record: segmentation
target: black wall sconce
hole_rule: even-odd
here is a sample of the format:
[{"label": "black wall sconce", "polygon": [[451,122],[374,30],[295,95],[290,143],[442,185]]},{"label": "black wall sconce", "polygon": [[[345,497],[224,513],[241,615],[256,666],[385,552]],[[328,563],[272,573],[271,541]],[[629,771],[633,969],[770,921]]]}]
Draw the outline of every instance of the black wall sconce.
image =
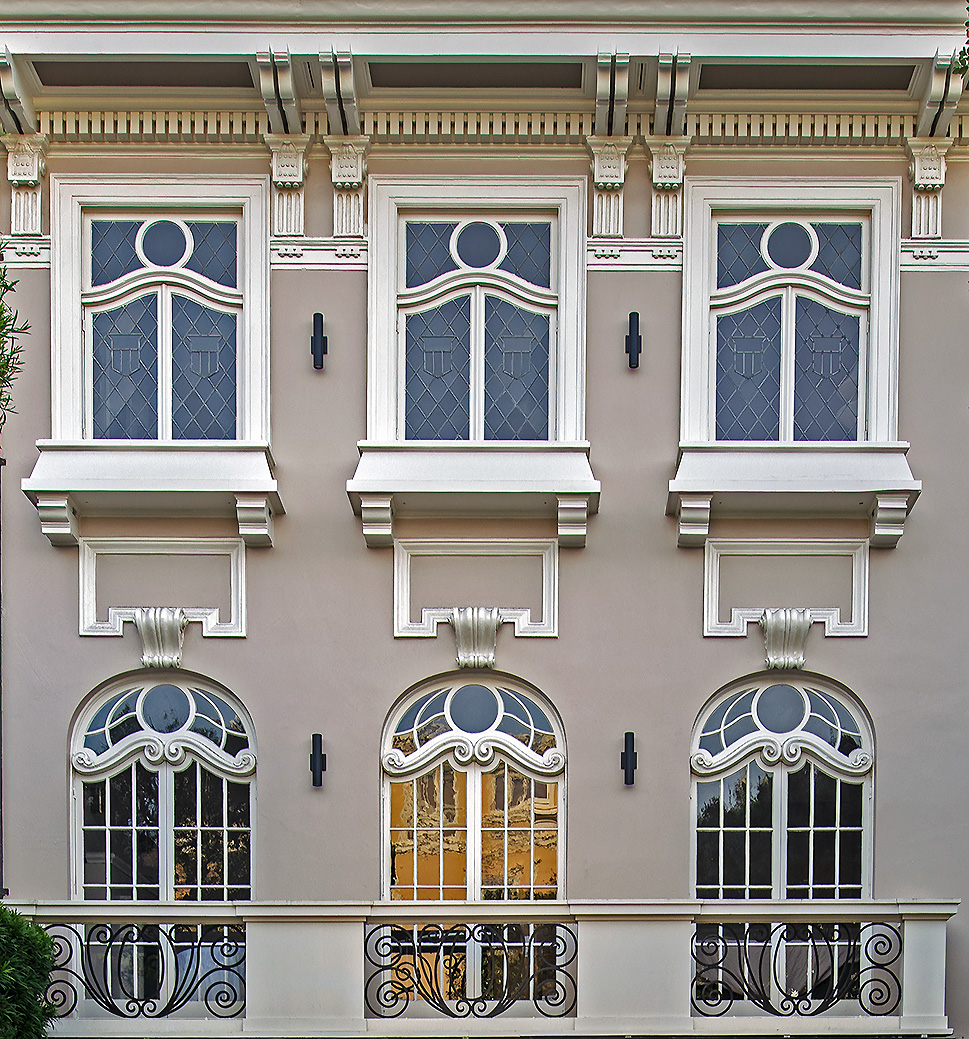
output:
[{"label": "black wall sconce", "polygon": [[625,339],[625,351],[628,356],[628,368],[633,369],[639,368],[639,360],[642,349],[642,337],[639,330],[639,312],[630,312],[628,319],[628,333]]},{"label": "black wall sconce", "polygon": [[624,735],[624,749],[621,755],[620,761],[624,776],[624,785],[633,785],[635,781],[634,773],[637,767],[638,756],[635,750],[635,739],[633,731],[627,731]]},{"label": "black wall sconce", "polygon": [[313,332],[311,338],[311,349],[314,370],[324,370],[324,358],[328,351],[327,342],[327,336],[323,334],[324,322],[324,315],[320,313],[313,313]]},{"label": "black wall sconce", "polygon": [[323,774],[326,770],[326,756],[322,750],[322,735],[318,733],[314,733],[311,738],[312,744],[312,751],[309,760],[309,764],[312,775],[312,783],[313,787],[322,787],[323,783]]}]

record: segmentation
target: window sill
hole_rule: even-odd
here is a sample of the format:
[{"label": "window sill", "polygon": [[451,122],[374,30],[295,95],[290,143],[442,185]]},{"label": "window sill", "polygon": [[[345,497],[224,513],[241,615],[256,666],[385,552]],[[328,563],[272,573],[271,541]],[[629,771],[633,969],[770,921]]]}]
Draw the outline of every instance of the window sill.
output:
[{"label": "window sill", "polygon": [[285,512],[274,476],[274,459],[266,443],[198,441],[165,442],[143,441],[61,441],[43,440],[36,442],[40,455],[30,476],[22,481],[22,490],[38,510],[42,531],[54,545],[77,545],[77,518],[81,516],[230,517],[238,521],[240,537],[250,546],[271,546],[274,515]]},{"label": "window sill", "polygon": [[360,459],[353,477],[346,486],[354,512],[361,516],[364,536],[370,548],[393,545],[393,516],[548,517],[557,520],[559,545],[578,548],[585,545],[587,517],[598,510],[600,487],[590,467],[588,442],[392,442],[359,442]]},{"label": "window sill", "polygon": [[675,478],[670,482],[667,513],[678,517],[678,544],[685,547],[702,546],[708,535],[711,514],[724,517],[871,518],[870,545],[894,548],[903,532],[905,520],[921,491],[921,482],[914,479],[906,457],[908,443],[790,443],[681,443]]}]

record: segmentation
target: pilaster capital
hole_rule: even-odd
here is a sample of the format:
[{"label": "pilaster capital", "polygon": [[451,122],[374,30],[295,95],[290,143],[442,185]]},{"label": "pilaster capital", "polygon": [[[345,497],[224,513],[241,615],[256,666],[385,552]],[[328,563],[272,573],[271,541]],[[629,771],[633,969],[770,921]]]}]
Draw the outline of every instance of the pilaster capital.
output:
[{"label": "pilaster capital", "polygon": [[632,143],[632,137],[614,137],[588,136],[586,140],[586,145],[592,156],[592,177],[595,187],[600,190],[616,191],[622,188],[627,168],[626,156]]},{"label": "pilaster capital", "polygon": [[679,137],[648,137],[644,138],[654,190],[673,191],[682,187],[685,173],[685,156],[692,139],[691,135]]},{"label": "pilaster capital", "polygon": [[310,134],[264,134],[263,139],[272,152],[272,168],[271,175],[274,186],[279,189],[294,189],[302,187],[306,171],[305,153],[310,141]]},{"label": "pilaster capital", "polygon": [[7,174],[9,183],[15,187],[37,187],[46,173],[46,157],[49,141],[44,133],[22,135],[4,135],[0,139],[7,150]]},{"label": "pilaster capital", "polygon": [[945,155],[952,142],[948,139],[922,138],[906,138],[905,147],[909,160],[908,176],[916,191],[940,191],[945,184],[946,164]]},{"label": "pilaster capital", "polygon": [[370,137],[363,135],[355,136],[327,136],[323,140],[331,155],[331,175],[334,188],[345,190],[358,189],[362,187],[366,176],[366,164],[365,157],[370,145]]}]

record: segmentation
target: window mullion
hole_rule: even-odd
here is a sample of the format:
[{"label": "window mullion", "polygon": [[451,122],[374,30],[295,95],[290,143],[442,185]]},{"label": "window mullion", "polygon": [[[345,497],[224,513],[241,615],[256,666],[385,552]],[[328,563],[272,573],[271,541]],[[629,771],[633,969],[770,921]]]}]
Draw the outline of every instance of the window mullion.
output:
[{"label": "window mullion", "polygon": [[467,773],[467,791],[466,795],[467,813],[467,898],[471,900],[481,900],[482,817],[483,813],[483,785],[481,779],[481,769],[471,768]]},{"label": "window mullion", "polygon": [[773,792],[775,799],[773,810],[776,838],[772,852],[772,897],[776,899],[786,898],[787,878],[788,816],[788,773],[785,769],[773,772]]},{"label": "window mullion", "polygon": [[790,442],[794,441],[795,353],[795,315],[796,311],[795,292],[793,286],[786,286],[782,299],[780,394],[780,434],[779,438],[781,442]]},{"label": "window mullion", "polygon": [[157,357],[158,379],[158,439],[163,440],[173,440],[172,415],[173,411],[172,390],[173,381],[172,300],[172,288],[167,285],[161,285],[159,292],[158,306]]},{"label": "window mullion", "polygon": [[169,767],[163,767],[158,774],[158,811],[157,815],[159,860],[159,895],[162,900],[174,900],[174,825],[175,821],[174,800],[174,771]]},{"label": "window mullion", "polygon": [[470,352],[470,437],[471,441],[484,439],[485,352],[484,305],[484,287],[474,286],[471,296]]}]

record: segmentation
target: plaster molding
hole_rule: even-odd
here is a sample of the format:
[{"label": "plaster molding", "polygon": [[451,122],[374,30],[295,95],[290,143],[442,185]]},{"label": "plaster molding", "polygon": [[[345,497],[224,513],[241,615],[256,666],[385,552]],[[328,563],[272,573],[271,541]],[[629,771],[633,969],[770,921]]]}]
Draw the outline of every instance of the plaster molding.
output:
[{"label": "plaster molding", "polygon": [[495,668],[497,630],[503,620],[499,608],[473,607],[455,608],[450,611],[449,622],[454,630],[456,646],[456,661],[458,668]]},{"label": "plaster molding", "polygon": [[931,138],[912,138],[905,141],[905,148],[909,159],[908,176],[913,185],[912,204],[912,239],[939,239],[942,235],[942,190],[944,186],[946,173],[946,154],[952,142],[948,139],[938,140]]},{"label": "plaster molding", "polygon": [[42,133],[0,136],[0,141],[7,150],[7,175],[11,188],[11,236],[38,236],[42,233],[41,220],[42,186],[47,169],[46,161],[49,139]]},{"label": "plaster molding", "polygon": [[361,494],[360,499],[360,509],[362,524],[362,531],[368,548],[378,548],[391,547],[395,545],[393,534],[393,497],[389,495],[377,495]]},{"label": "plaster molding", "polygon": [[969,240],[961,239],[944,239],[924,240],[910,238],[901,240],[901,272],[922,271],[969,272]]},{"label": "plaster molding", "polygon": [[334,136],[325,137],[324,141],[331,155],[331,177],[333,185],[333,225],[335,238],[364,238],[366,234],[364,201],[367,170],[366,155],[370,145],[370,138],[364,135],[342,137]]},{"label": "plaster molding", "polygon": [[589,238],[587,242],[587,267],[589,271],[645,271],[656,272],[660,271],[679,272],[683,267],[683,252],[682,239],[650,238],[597,239]]},{"label": "plaster molding", "polygon": [[715,757],[705,750],[700,750],[691,755],[691,767],[694,773],[702,776],[711,775],[729,770],[755,752],[762,765],[769,769],[781,763],[791,767],[797,767],[805,757],[812,757],[821,761],[825,767],[841,775],[852,777],[864,775],[870,771],[873,763],[873,755],[865,749],[854,749],[847,758],[822,740],[809,733],[799,732],[785,738],[781,738],[758,731],[743,738]]},{"label": "plaster molding", "polygon": [[30,235],[9,236],[0,243],[0,258],[4,265],[12,269],[45,269],[50,268],[51,244],[49,235],[34,234]]},{"label": "plaster molding", "polygon": [[382,769],[390,775],[402,777],[417,774],[436,758],[448,753],[462,767],[474,762],[487,767],[496,763],[499,753],[531,772],[546,776],[553,776],[563,772],[565,765],[565,753],[557,748],[552,748],[539,755],[513,737],[500,731],[491,730],[476,738],[460,731],[449,732],[430,741],[408,756],[396,748],[387,751],[381,758]]},{"label": "plaster molding", "polygon": [[240,536],[248,547],[272,547],[274,530],[274,518],[270,497],[264,494],[237,494],[235,497],[237,522]]},{"label": "plaster molding", "polygon": [[764,666],[768,669],[799,669],[805,666],[805,643],[813,622],[812,611],[808,609],[783,608],[781,609],[765,609],[758,622],[764,633],[766,658]]},{"label": "plaster molding", "polygon": [[632,142],[632,137],[613,137],[591,136],[585,140],[592,157],[593,206],[592,219],[592,238],[621,238],[623,233],[623,186],[627,168],[627,154]]},{"label": "plaster molding", "polygon": [[142,642],[142,666],[146,668],[180,668],[185,628],[189,622],[184,609],[177,607],[147,607],[136,609],[134,617],[134,623]]},{"label": "plaster molding", "polygon": [[909,497],[904,494],[877,494],[875,501],[875,505],[872,515],[869,542],[874,547],[895,549],[904,531],[904,527],[910,508]]},{"label": "plaster molding", "polygon": [[103,537],[105,538],[79,538],[79,634],[83,636],[122,636],[124,622],[136,623],[140,606],[108,606],[107,620],[99,620],[97,614],[97,568],[100,557],[113,555],[193,556],[198,555],[221,555],[228,558],[230,614],[229,620],[222,620],[219,607],[203,606],[184,606],[179,608],[187,623],[201,623],[203,637],[244,637],[246,633],[246,567],[245,544],[241,538],[199,538]]},{"label": "plaster molding", "polygon": [[272,206],[272,235],[301,237],[304,232],[304,181],[307,170],[306,151],[310,142],[310,134],[265,134],[264,139],[271,152]]},{"label": "plaster molding", "polygon": [[557,539],[394,539],[394,637],[436,637],[440,623],[452,624],[454,607],[422,607],[420,621],[412,621],[411,582],[412,559],[419,556],[484,557],[533,556],[542,560],[542,615],[540,620],[533,620],[530,607],[498,606],[500,623],[513,623],[516,637],[558,637],[558,570],[559,548]]},{"label": "plaster molding", "polygon": [[685,156],[692,140],[691,136],[667,137],[647,137],[644,140],[652,182],[652,216],[651,229],[653,237],[666,238],[677,238],[682,236],[683,224],[683,186],[685,174]]},{"label": "plaster molding", "polygon": [[0,49],[0,130],[10,134],[28,133],[37,130],[37,118],[32,97],[18,64],[7,47],[3,45]]},{"label": "plaster molding", "polygon": [[677,518],[678,530],[677,543],[678,547],[702,547],[706,544],[709,530],[712,506],[712,495],[704,495],[682,494],[677,505]]},{"label": "plaster molding", "polygon": [[584,548],[586,544],[589,509],[589,502],[587,496],[557,496],[557,530],[559,546],[565,548]]},{"label": "plaster molding", "polygon": [[[768,557],[845,557],[851,564],[851,618],[843,620],[840,606],[811,605],[809,612],[812,623],[823,623],[825,636],[868,636],[869,572],[869,547],[867,539],[732,539],[708,538],[704,548],[704,601],[703,636],[747,636],[749,624],[761,624],[765,612],[773,609],[769,603],[745,607],[731,606],[729,621],[721,620],[724,605],[721,601],[720,582],[720,563],[725,556]],[[775,631],[783,621],[767,621]]]},{"label": "plaster molding", "polygon": [[142,732],[96,756],[89,748],[82,748],[71,754],[71,763],[74,770],[82,775],[106,774],[124,762],[143,756],[149,764],[158,765],[166,762],[175,766],[183,765],[190,755],[219,770],[235,776],[251,775],[256,766],[256,755],[250,748],[232,757],[205,740],[178,733],[169,736],[152,732]]},{"label": "plaster molding", "polygon": [[49,539],[51,545],[71,547],[78,544],[77,514],[70,494],[48,494],[38,493],[36,500],[36,505],[42,533]]},{"label": "plaster molding", "polygon": [[272,269],[306,270],[363,271],[368,270],[368,242],[363,238],[343,239],[333,237],[321,238],[303,238],[291,236],[273,238],[270,243],[270,260]]}]

